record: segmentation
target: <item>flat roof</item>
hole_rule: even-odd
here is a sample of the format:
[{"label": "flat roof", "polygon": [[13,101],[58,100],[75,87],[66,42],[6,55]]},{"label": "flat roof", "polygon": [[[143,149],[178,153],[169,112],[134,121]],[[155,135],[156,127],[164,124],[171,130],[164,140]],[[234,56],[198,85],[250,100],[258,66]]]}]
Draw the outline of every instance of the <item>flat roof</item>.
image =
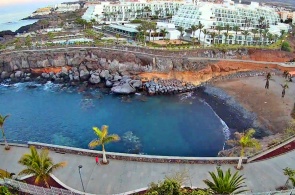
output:
[{"label": "flat roof", "polygon": [[109,27],[118,29],[130,32],[139,32],[134,28],[129,27],[122,25],[114,24],[110,24]]}]

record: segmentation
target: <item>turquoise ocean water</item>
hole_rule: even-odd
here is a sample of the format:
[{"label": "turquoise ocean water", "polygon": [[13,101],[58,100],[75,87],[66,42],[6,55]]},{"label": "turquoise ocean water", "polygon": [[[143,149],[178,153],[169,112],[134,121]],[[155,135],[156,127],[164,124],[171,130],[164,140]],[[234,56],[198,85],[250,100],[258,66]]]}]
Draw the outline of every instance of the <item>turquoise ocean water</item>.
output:
[{"label": "turquoise ocean water", "polygon": [[60,86],[49,83],[41,85],[34,89],[29,89],[25,87],[28,83],[24,84],[16,84],[9,87],[0,85],[0,114],[11,114],[5,126],[7,138],[12,139],[28,141],[28,140],[74,147],[87,148],[90,141],[95,138],[92,128],[94,126],[109,125],[109,132],[118,134],[122,139],[117,143],[107,144],[106,149],[113,152],[140,153],[154,155],[185,156],[216,156],[218,151],[222,150],[225,140],[228,135],[228,127],[216,114],[207,103],[195,95],[191,97],[187,98],[178,95],[170,96],[162,96],[144,97],[140,95],[126,96],[113,95],[96,90],[92,90],[82,93],[78,93],[76,88],[61,88]]}]

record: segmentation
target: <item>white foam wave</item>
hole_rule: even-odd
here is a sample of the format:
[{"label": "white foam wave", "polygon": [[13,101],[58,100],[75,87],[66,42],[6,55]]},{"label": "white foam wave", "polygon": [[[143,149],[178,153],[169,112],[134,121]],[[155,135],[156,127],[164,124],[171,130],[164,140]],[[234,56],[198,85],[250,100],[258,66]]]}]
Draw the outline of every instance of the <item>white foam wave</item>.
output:
[{"label": "white foam wave", "polygon": [[222,125],[222,129],[225,139],[224,145],[223,146],[223,150],[224,150],[227,139],[228,141],[230,137],[230,131],[228,126],[227,125],[218,115],[213,109],[206,101],[202,100],[201,101],[205,104],[213,111],[214,115],[218,118]]},{"label": "white foam wave", "polygon": [[53,92],[55,92],[57,88],[59,88],[60,85],[59,84],[55,84],[50,81],[46,82],[43,86],[43,90]]}]

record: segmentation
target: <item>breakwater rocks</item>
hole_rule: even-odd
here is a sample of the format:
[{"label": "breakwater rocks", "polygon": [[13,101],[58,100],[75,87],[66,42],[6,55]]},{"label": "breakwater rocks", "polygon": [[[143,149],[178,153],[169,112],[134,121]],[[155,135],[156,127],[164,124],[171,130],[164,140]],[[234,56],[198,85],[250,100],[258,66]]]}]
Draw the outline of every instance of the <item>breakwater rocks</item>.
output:
[{"label": "breakwater rocks", "polygon": [[184,82],[174,79],[162,80],[164,79],[154,79],[154,80],[146,82],[144,85],[144,87],[148,93],[148,94],[152,95],[157,94],[171,94],[188,92],[193,90],[194,88],[195,90],[195,86],[189,83]]},{"label": "breakwater rocks", "polygon": [[[80,72],[77,68],[67,69],[66,67],[62,67],[60,71],[56,73],[54,72],[45,73],[44,71],[40,76],[34,77],[35,73],[26,73],[22,71],[17,71],[9,75],[6,71],[1,73],[1,78],[10,78],[5,81],[10,83],[34,81],[38,83],[45,83],[49,81],[56,83],[67,83],[70,85],[77,85],[81,83],[86,84],[89,86],[107,87],[110,88],[113,93],[120,94],[131,94],[135,93],[139,91],[146,91],[149,95],[162,94],[173,94],[187,92],[196,89],[194,85],[174,79],[165,80],[159,79],[155,79],[143,83],[140,77],[127,75],[121,75],[117,73],[112,74],[107,70],[98,70],[89,72],[86,70],[81,69]],[[33,88],[35,86],[29,86]]]}]

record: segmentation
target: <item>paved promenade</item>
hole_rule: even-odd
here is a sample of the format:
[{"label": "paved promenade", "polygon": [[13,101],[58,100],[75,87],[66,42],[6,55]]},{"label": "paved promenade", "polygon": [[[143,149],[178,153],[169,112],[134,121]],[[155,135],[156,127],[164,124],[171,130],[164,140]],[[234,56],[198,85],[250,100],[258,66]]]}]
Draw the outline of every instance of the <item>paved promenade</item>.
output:
[{"label": "paved promenade", "polygon": [[[214,171],[217,165],[181,164],[151,163],[131,162],[116,160],[111,160],[109,165],[96,165],[95,159],[91,157],[68,154],[62,154],[54,152],[50,152],[50,156],[53,158],[54,162],[67,161],[67,166],[53,173],[57,178],[68,186],[77,190],[83,191],[77,166],[82,165],[81,173],[86,192],[93,194],[115,194],[133,190],[145,187],[152,182],[156,182],[163,179],[166,175],[170,175],[179,171],[187,170],[190,178],[185,185],[199,187],[201,188],[205,187],[203,180],[209,178],[208,171]],[[295,169],[295,150],[286,154],[264,161],[257,162],[244,165],[244,169],[240,172],[245,175],[246,179],[247,188],[253,192],[259,192],[275,190],[275,188],[284,184],[287,178],[283,174],[282,168],[289,167]],[[23,168],[17,162],[23,154],[29,152],[29,148],[12,146],[10,151],[5,151],[3,145],[0,145],[0,168],[12,172],[17,173]],[[233,165],[222,165],[223,169],[231,168],[235,172]]]},{"label": "paved promenade", "polygon": [[[187,54],[184,50],[180,57],[174,54],[173,55],[173,51],[170,51],[171,54],[165,55],[160,55],[155,52],[156,51],[165,51],[169,52],[169,50],[159,50],[147,49],[146,52],[142,51],[139,50],[143,48],[138,48],[138,50],[135,48],[131,49],[131,50],[127,48],[122,49],[120,46],[116,47],[115,46],[109,47],[93,47],[89,46],[85,47],[84,46],[80,47],[69,47],[53,48],[43,49],[22,50],[3,52],[2,55],[13,53],[26,52],[50,52],[48,51],[55,52],[59,52],[72,51],[76,49],[99,49],[111,51],[128,52],[136,54],[149,55],[153,56],[154,57],[175,58],[187,58],[191,60],[201,60],[222,61],[240,62],[251,63],[260,64],[279,65],[285,67],[295,67],[295,64],[287,64],[280,62],[261,61],[251,60],[234,59],[226,58],[222,58],[202,57],[195,57]],[[180,51],[176,51],[177,53]]]}]

